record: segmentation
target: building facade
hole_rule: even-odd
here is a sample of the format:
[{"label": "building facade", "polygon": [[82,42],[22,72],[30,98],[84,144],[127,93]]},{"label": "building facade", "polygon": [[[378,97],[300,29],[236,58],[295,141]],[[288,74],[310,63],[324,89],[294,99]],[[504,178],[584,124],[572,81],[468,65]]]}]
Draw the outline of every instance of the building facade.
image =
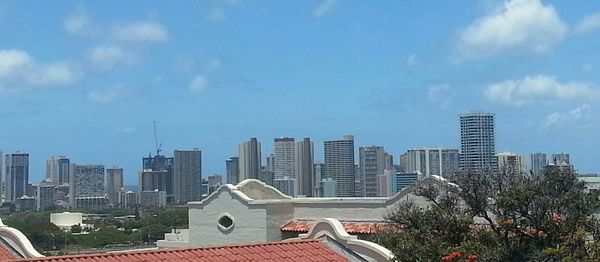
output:
[{"label": "building facade", "polygon": [[226,160],[226,175],[227,183],[232,184],[236,184],[240,182],[239,179],[239,158],[237,157],[231,157],[230,159]]},{"label": "building facade", "polygon": [[[75,208],[80,206],[77,204],[92,205],[97,206],[103,201],[99,198],[105,198],[105,169],[104,165],[94,164],[86,164],[82,165],[78,164],[71,164],[70,169],[70,185],[69,189],[70,201],[71,206]],[[105,199],[103,203],[106,203]]]},{"label": "building facade", "polygon": [[360,196],[373,197],[377,197],[377,191],[378,185],[377,180],[377,176],[383,175],[386,165],[386,154],[383,146],[371,146],[367,147],[359,147],[359,164],[360,176],[362,184],[362,191]]},{"label": "building facade", "polygon": [[336,196],[345,197],[351,197],[355,196],[355,184],[356,176],[354,152],[354,140],[353,136],[347,135],[341,140],[325,141],[324,144],[325,178],[332,178],[336,183]]},{"label": "building facade", "polygon": [[296,161],[295,153],[296,155],[295,146],[295,138],[283,137],[281,138],[275,138],[274,141],[274,179],[281,179],[285,177],[295,179],[295,159]]},{"label": "building facade", "polygon": [[182,204],[191,201],[201,200],[202,165],[201,151],[196,148],[192,150],[175,150],[174,155],[174,194],[175,202]]},{"label": "building facade", "polygon": [[446,177],[452,176],[459,169],[460,161],[459,149],[449,148],[420,148],[418,149],[412,149],[407,151],[407,168],[405,172],[419,172],[425,176],[436,175]]},{"label": "building facade", "polygon": [[58,185],[69,184],[69,175],[70,161],[68,157],[62,156],[51,156],[46,162],[46,173],[47,179],[49,179],[53,184]]},{"label": "building facade", "polygon": [[261,144],[256,138],[252,138],[248,141],[244,142],[239,145],[239,180],[242,181],[246,179],[259,179],[261,170]]},{"label": "building facade", "polygon": [[526,171],[525,162],[523,156],[515,154],[511,152],[503,152],[497,154],[498,171],[501,171],[521,173]]},{"label": "building facade", "polygon": [[315,186],[314,171],[314,147],[312,143],[309,138],[304,138],[301,142],[296,143],[295,164],[295,169],[297,188],[296,195],[301,195],[309,197],[313,196]]},{"label": "building facade", "polygon": [[13,154],[5,154],[5,173],[6,177],[5,181],[6,191],[6,201],[14,203],[18,199],[27,194],[27,189],[29,174],[29,154],[17,152]]},{"label": "building facade", "polygon": [[473,112],[460,115],[461,152],[460,159],[460,168],[475,172],[480,172],[486,170],[494,170],[497,166],[497,161],[495,149],[495,116],[493,113]]},{"label": "building facade", "polygon": [[547,157],[545,153],[535,153],[530,155],[531,165],[531,172],[532,172],[537,175],[541,175],[542,174],[544,169],[548,164],[548,162]]},{"label": "building facade", "polygon": [[120,192],[123,187],[123,168],[118,167],[106,168],[106,193],[108,200],[108,204],[111,206],[120,206],[119,199]]}]

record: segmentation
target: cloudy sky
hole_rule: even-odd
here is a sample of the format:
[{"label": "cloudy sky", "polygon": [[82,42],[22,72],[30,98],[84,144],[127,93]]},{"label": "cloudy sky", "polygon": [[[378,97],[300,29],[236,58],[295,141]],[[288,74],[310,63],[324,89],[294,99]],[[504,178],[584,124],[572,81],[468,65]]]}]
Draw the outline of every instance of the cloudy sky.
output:
[{"label": "cloudy sky", "polygon": [[125,167],[126,184],[135,184],[142,157],[154,150],[152,120],[157,122],[159,140],[169,155],[173,149],[200,148],[203,152],[203,174],[224,173],[224,159],[237,154],[237,143],[254,136],[263,142],[263,154],[272,152],[274,136],[310,137],[315,141],[316,159],[322,159],[322,141],[355,134],[356,146],[382,145],[396,157],[410,148],[428,146],[459,147],[458,113],[477,110],[496,113],[497,151],[511,151],[523,154],[535,152],[569,152],[576,167],[583,172],[599,172],[600,123],[600,1],[550,1],[528,0],[498,1],[353,1],[347,0],[278,1],[216,0],[210,1],[98,1],[91,2],[0,1],[0,148],[6,153],[20,151],[31,154],[31,182],[39,182],[45,175],[45,159],[53,155],[67,155],[76,163],[99,163]]}]

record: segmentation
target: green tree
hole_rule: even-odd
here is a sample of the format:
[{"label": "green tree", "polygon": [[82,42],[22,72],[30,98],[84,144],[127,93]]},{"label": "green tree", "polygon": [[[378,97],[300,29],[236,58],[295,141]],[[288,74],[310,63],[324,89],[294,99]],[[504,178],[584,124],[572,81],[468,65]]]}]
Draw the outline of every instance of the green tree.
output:
[{"label": "green tree", "polygon": [[588,192],[572,170],[562,170],[552,166],[539,176],[510,171],[477,173],[465,172],[456,174],[448,184],[424,186],[417,189],[415,194],[427,200],[427,205],[418,205],[414,202],[401,202],[387,218],[396,224],[393,229],[378,235],[375,240],[391,249],[396,255],[399,261],[434,261],[443,259],[453,259],[451,253],[460,254],[462,261],[470,254],[476,255],[482,261],[568,261],[572,259],[578,261],[596,261],[600,259],[596,241],[599,237],[597,221],[593,216],[600,206],[599,195],[596,191]]}]

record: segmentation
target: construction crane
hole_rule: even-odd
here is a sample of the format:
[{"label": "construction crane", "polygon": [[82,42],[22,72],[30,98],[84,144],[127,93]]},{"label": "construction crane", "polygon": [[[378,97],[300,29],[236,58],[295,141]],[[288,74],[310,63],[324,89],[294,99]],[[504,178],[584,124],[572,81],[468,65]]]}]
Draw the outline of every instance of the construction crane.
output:
[{"label": "construction crane", "polygon": [[156,150],[156,154],[157,156],[161,154],[160,153],[162,145],[158,143],[157,134],[156,122],[153,120],[154,137],[155,141]]}]

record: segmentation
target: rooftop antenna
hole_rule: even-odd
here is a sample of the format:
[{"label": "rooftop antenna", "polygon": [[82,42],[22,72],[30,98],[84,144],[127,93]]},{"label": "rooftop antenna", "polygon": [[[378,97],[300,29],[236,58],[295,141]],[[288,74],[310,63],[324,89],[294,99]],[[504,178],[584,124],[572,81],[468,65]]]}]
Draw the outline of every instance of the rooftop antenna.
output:
[{"label": "rooftop antenna", "polygon": [[156,152],[157,156],[161,154],[160,153],[162,145],[158,143],[157,134],[156,123],[153,119],[154,138],[155,140]]}]

